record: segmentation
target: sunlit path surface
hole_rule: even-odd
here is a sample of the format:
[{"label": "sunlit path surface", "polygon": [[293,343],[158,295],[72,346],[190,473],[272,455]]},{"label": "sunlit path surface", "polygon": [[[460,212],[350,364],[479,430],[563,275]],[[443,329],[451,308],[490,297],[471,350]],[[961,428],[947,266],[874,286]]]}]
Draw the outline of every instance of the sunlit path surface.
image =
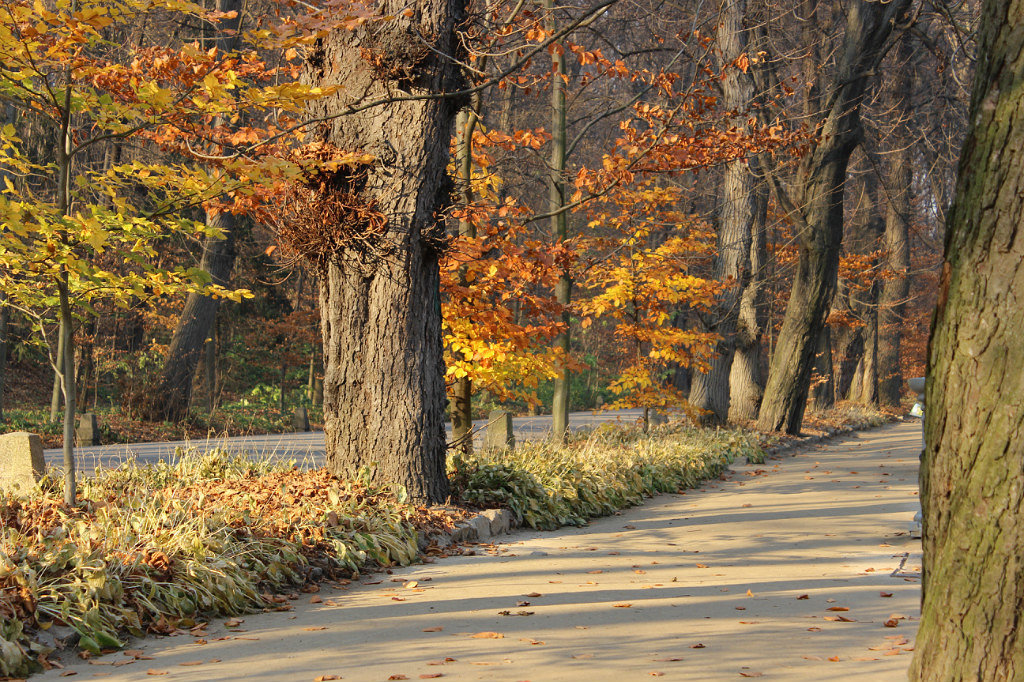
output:
[{"label": "sunlit path surface", "polygon": [[[736,466],[729,478],[681,495],[667,495],[584,528],[509,536],[493,555],[478,545],[475,556],[460,556],[368,577],[345,588],[300,595],[291,612],[250,615],[230,629],[215,621],[202,636],[186,635],[131,643],[151,658],[116,667],[130,658],[118,653],[72,667],[82,679],[131,680],[233,680],[313,682],[319,675],[366,681],[436,677],[453,680],[625,682],[659,676],[669,680],[741,680],[745,676],[776,680],[896,681],[905,678],[918,617],[920,544],[906,533],[916,507],[920,422],[908,422],[866,432],[755,466]],[[38,679],[58,681],[61,671],[51,671]]]}]

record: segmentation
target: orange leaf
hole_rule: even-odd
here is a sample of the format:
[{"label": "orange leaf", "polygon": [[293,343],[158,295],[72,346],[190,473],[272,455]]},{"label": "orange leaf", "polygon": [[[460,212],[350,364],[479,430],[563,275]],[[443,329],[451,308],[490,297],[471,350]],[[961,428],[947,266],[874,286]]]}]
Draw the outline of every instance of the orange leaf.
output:
[{"label": "orange leaf", "polygon": [[480,632],[471,635],[472,638],[481,639],[500,639],[504,638],[504,635],[500,633],[488,631]]}]

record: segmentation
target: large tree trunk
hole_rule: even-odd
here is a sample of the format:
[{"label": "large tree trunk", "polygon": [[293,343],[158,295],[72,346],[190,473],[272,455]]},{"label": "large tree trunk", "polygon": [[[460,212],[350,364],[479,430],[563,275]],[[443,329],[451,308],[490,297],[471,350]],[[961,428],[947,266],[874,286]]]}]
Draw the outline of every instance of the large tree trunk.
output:
[{"label": "large tree trunk", "polygon": [[[323,266],[319,281],[324,353],[324,409],[328,468],[339,475],[352,477],[364,466],[373,469],[375,480],[401,485],[416,502],[444,502],[449,491],[445,468],[445,397],[438,259],[446,237],[439,213],[450,200],[452,187],[446,171],[455,114],[465,102],[451,98],[386,100],[456,91],[463,81],[457,62],[462,48],[455,34],[464,17],[465,0],[424,0],[408,18],[404,0],[385,0],[376,4],[379,12],[396,18],[367,24],[355,31],[338,30],[327,36],[309,58],[307,76],[315,86],[343,86],[338,94],[310,105],[310,117],[333,117],[319,126],[314,135],[342,150],[365,152],[375,158],[345,187],[351,198],[387,218],[383,231],[372,235],[373,248],[361,248],[362,240],[341,240],[333,251],[315,254]],[[376,99],[387,103],[350,113],[350,108]],[[326,224],[323,229],[342,233],[359,225]]]},{"label": "large tree trunk", "polygon": [[[701,315],[704,330],[717,333],[719,337],[708,373],[697,372],[693,375],[689,401],[693,406],[705,411],[699,420],[704,424],[725,423],[729,414],[730,396],[730,376],[737,340],[737,328],[742,298],[751,274],[751,236],[756,214],[755,179],[746,159],[737,159],[726,164],[722,177],[716,249],[713,266],[713,277],[720,282],[728,282],[711,313]],[[721,54],[721,63],[727,70],[722,82],[723,106],[728,110],[742,110],[750,106],[754,90],[752,80],[746,72],[728,66],[746,51],[748,41],[743,22],[746,11],[746,0],[725,0],[719,15],[717,41]],[[738,130],[746,132],[746,116],[741,116],[735,123]]]},{"label": "large tree trunk", "polygon": [[868,74],[880,58],[896,21],[902,17],[909,5],[909,0],[897,0],[887,3],[852,0],[847,11],[845,36],[838,59],[835,87],[825,106],[826,117],[820,130],[821,137],[801,169],[801,191],[796,202],[786,197],[783,203],[794,218],[798,245],[798,262],[784,320],[773,356],[758,425],[763,430],[799,433],[806,405],[817,340],[825,320],[835,291],[843,225],[843,194],[849,157],[859,140],[859,110],[866,88]]},{"label": "large tree trunk", "polygon": [[[165,360],[163,371],[154,389],[144,402],[143,414],[147,419],[162,421],[180,421],[187,416],[191,398],[193,382],[199,361],[203,357],[205,345],[213,332],[219,301],[215,298],[193,293],[188,295]],[[234,245],[235,217],[230,212],[207,215],[207,225],[224,230],[225,239],[206,239],[200,268],[209,274],[216,285],[228,286],[236,255]]]},{"label": "large tree trunk", "polygon": [[1021,50],[1024,4],[1002,0],[985,0],[980,23],[978,69],[968,118],[971,124],[960,162],[957,195],[949,215],[943,272],[928,358],[925,423],[926,445],[921,471],[924,565],[922,614],[910,675],[912,680],[1024,680],[1024,486],[1021,482],[1024,460],[1024,348],[1020,338],[1024,323],[1024,90],[1024,54]]}]

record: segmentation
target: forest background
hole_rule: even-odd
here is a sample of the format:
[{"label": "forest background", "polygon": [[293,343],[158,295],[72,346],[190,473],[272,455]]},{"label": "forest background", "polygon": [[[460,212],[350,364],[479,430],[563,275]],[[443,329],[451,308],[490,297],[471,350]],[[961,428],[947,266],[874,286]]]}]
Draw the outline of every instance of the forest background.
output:
[{"label": "forest background", "polygon": [[[499,405],[516,412],[553,411],[559,433],[569,410],[623,406],[683,410],[702,423],[757,420],[771,368],[800,406],[769,402],[762,427],[799,431],[805,405],[823,412],[840,400],[893,407],[902,401],[905,377],[923,375],[925,343],[937,286],[945,213],[955,187],[955,161],[965,130],[977,6],[897,3],[884,15],[861,17],[858,3],[621,1],[596,3],[473,3],[459,30],[463,87],[451,150],[443,234],[433,234],[440,257],[448,413],[460,436],[469,420]],[[103,2],[7,5],[0,85],[4,189],[0,322],[0,411],[8,429],[28,428],[59,445],[63,376],[74,376],[74,412],[97,411],[108,441],[281,430],[300,404],[321,420],[324,337],[319,329],[326,249],[330,240],[373,240],[373,207],[323,201],[323,190],[339,178],[358,183],[360,165],[372,160],[313,141],[315,126],[300,124],[309,103],[333,94],[311,85],[310,70],[324,35],[390,22],[357,2],[326,5],[220,0],[208,4]],[[812,306],[799,299],[811,272],[824,283]],[[795,333],[783,329],[799,307],[818,308]],[[402,66],[370,52],[364,57],[385,74]],[[329,230],[326,224],[370,225],[360,235]]]}]

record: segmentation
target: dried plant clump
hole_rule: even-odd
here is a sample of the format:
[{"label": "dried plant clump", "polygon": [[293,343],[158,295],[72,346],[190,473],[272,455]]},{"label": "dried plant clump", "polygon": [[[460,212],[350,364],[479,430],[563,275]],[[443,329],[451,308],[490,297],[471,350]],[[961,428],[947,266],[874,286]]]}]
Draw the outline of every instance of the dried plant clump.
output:
[{"label": "dried plant clump", "polygon": [[387,229],[387,218],[360,195],[367,179],[371,157],[342,151],[328,143],[315,143],[304,147],[292,156],[304,169],[302,180],[291,185],[278,199],[280,203],[273,208],[273,220],[281,243],[298,256],[319,267],[346,256],[381,257],[389,251],[389,245],[383,237]]}]

